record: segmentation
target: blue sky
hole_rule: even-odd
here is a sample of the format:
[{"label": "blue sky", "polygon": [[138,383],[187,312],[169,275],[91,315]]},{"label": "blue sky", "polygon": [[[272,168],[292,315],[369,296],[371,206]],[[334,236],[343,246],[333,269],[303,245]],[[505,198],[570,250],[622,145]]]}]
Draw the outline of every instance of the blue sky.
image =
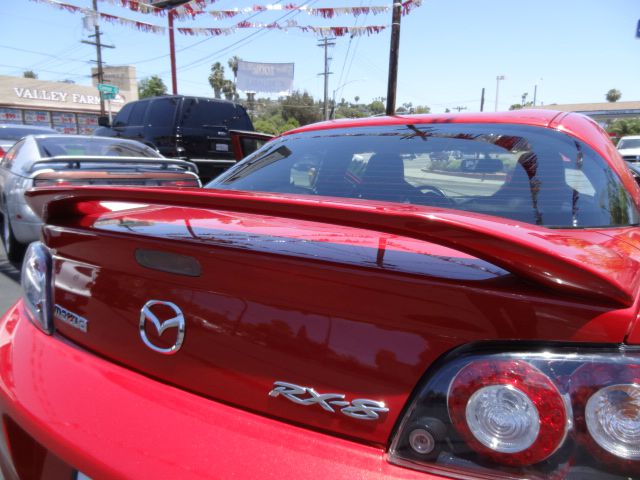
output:
[{"label": "blue sky", "polygon": [[[537,100],[545,104],[560,103],[600,102],[611,87],[622,91],[622,100],[640,100],[640,39],[635,38],[636,25],[640,19],[640,1],[629,0],[424,0],[422,5],[402,19],[397,104],[429,105],[435,113],[464,106],[469,111],[479,111],[481,88],[486,87],[485,110],[494,110],[497,74],[507,76],[500,84],[499,107],[503,110],[520,101],[524,92],[531,101],[537,84]],[[21,76],[24,70],[34,70],[42,80],[72,79],[79,84],[90,84],[89,71],[96,49],[80,42],[89,32],[83,30],[81,16],[28,0],[0,0],[0,75]],[[233,54],[249,62],[295,62],[294,88],[307,91],[318,99],[322,97],[323,50],[317,46],[318,36],[293,30],[286,32],[242,29],[230,35],[213,37],[176,35],[179,93],[213,96],[207,78],[212,63],[219,61],[225,64]],[[356,95],[362,102],[386,96],[390,32],[389,28],[378,35],[339,38],[330,52],[332,59],[329,92],[353,102]],[[104,41],[117,47],[103,51],[105,61],[112,65],[135,64],[140,79],[157,73],[171,86],[167,35],[140,32],[130,27],[103,22]],[[220,10],[277,3],[294,3],[311,7],[370,6],[389,6],[392,0],[306,0],[279,2],[275,0],[217,0],[207,8]],[[342,15],[327,21],[303,12],[287,16],[301,25],[337,26],[390,25],[390,13],[357,17]],[[101,0],[98,8],[106,13],[166,27],[166,18],[140,14]],[[202,15],[196,20],[175,22],[178,27],[229,27],[248,16],[224,20]],[[252,17],[251,22],[268,23],[279,19],[285,12],[263,12]],[[90,7],[91,0],[60,0],[81,7]]]}]

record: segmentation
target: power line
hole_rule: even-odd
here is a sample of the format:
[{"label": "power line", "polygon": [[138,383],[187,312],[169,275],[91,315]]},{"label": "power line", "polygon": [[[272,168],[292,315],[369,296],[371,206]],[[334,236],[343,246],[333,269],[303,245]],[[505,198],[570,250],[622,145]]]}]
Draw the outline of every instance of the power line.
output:
[{"label": "power line", "polygon": [[[176,53],[184,51],[190,49],[199,45],[205,42],[212,40],[213,37],[207,37],[192,44],[176,50]],[[170,54],[165,54],[159,56],[148,59],[135,62],[136,64],[140,63],[144,63],[157,60],[168,57]],[[208,58],[209,57],[204,57],[200,59],[193,62],[185,66],[181,67],[181,70],[192,65],[192,64],[200,61],[204,58]],[[249,20],[264,12],[258,12],[246,18],[246,20]],[[254,32],[247,37],[248,38],[258,33],[259,32]],[[279,0],[275,3],[281,3],[282,0]],[[217,54],[217,52],[209,55],[211,56]]]},{"label": "power line", "polygon": [[83,63],[87,63],[87,61],[85,60],[70,58],[61,57],[57,55],[49,54],[41,52],[14,47],[6,45],[0,45],[0,48],[4,48],[16,51],[27,53],[35,54],[52,58],[59,60],[66,61],[73,61]]},{"label": "power line", "polygon": [[[347,47],[347,51],[345,55],[344,61],[338,81],[338,85],[344,85],[343,78],[344,80],[344,73],[347,62],[349,59],[349,55],[354,36],[351,34]],[[347,72],[347,78],[349,78],[350,71],[355,57],[357,47],[359,43],[360,36],[357,36],[356,45],[354,48],[354,52],[352,56],[349,64],[349,68]],[[354,26],[357,26],[359,20],[359,16],[356,16],[354,23]],[[369,14],[368,11],[363,18],[364,22],[368,18]],[[361,7],[364,2],[360,2]]]},{"label": "power line", "polygon": [[[39,69],[39,72],[50,73],[67,77],[81,77],[88,78],[91,76],[87,74],[76,74],[72,72],[65,72],[55,71],[49,70]],[[24,71],[24,67],[15,65],[4,64],[0,64],[0,67],[11,68],[21,71]],[[44,82],[46,80],[41,80]]]},{"label": "power line", "polygon": [[[237,41],[226,47],[225,47],[218,51],[201,58],[181,67],[181,72],[193,68],[195,68],[209,61],[216,56],[229,51],[234,47],[242,43],[242,47],[252,42],[246,41],[258,35],[262,36],[273,31],[268,29],[263,29],[251,33],[244,38]],[[290,15],[297,16],[301,11],[289,11],[276,20],[277,23]],[[301,6],[309,4],[314,5],[318,0],[308,1],[303,2]],[[254,17],[253,16],[246,18],[248,20]],[[210,37],[204,40],[208,40],[214,37]]]}]

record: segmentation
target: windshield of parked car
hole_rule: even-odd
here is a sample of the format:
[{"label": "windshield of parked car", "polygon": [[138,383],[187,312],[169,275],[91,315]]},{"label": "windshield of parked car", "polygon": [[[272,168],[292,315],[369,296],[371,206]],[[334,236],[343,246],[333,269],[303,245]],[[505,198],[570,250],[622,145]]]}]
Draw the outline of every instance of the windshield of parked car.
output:
[{"label": "windshield of parked car", "polygon": [[492,215],[543,226],[565,228],[604,227],[638,224],[639,213],[630,196],[607,162],[586,144],[563,133],[538,127],[484,124],[421,124],[322,130],[305,132],[276,139],[207,185],[208,188],[307,194],[387,201],[450,208]]},{"label": "windshield of parked car", "polygon": [[636,139],[621,139],[618,144],[617,147],[619,149],[623,149],[640,148],[640,138]]},{"label": "windshield of parked car", "polygon": [[114,139],[103,137],[82,137],[70,135],[66,136],[54,136],[38,138],[36,140],[41,156],[45,158],[59,156],[102,156],[125,157],[145,157],[156,158],[161,156],[157,151],[139,142],[121,139]]}]

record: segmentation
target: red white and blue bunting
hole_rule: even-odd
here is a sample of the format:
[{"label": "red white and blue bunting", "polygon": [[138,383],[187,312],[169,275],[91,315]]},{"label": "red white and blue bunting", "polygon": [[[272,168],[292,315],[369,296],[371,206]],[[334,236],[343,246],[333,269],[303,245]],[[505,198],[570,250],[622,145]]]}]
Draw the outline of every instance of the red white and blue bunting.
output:
[{"label": "red white and blue bunting", "polygon": [[260,29],[274,29],[284,31],[295,29],[305,32],[310,32],[321,37],[341,37],[346,35],[353,36],[359,36],[377,34],[385,30],[387,26],[335,26],[331,27],[303,25],[298,25],[293,22],[289,22],[284,25],[276,23],[262,24],[256,24],[248,22],[241,22],[234,26],[226,28],[177,28],[178,32],[185,35],[196,36],[201,35],[212,36],[229,35],[236,32],[239,29],[253,28]]},{"label": "red white and blue bunting", "polygon": [[[305,32],[309,32],[321,37],[359,36],[377,34],[385,30],[387,26],[381,25],[359,26],[323,26],[299,25],[295,20],[289,20],[283,24],[275,22],[269,23],[257,23],[242,21],[232,26],[226,27],[213,27],[205,28],[193,27],[175,28],[180,34],[192,36],[201,35],[209,36],[230,35],[240,29],[265,29],[287,31],[291,29],[296,29]],[[239,14],[258,11],[297,10],[326,18],[332,18],[336,15],[350,14],[356,16],[369,13],[378,14],[391,9],[391,7],[356,7],[313,8],[300,7],[293,4],[246,7],[252,10],[242,9],[208,12],[217,19],[231,18]],[[140,31],[163,34],[167,31],[166,27],[105,13],[99,12],[99,18],[104,21],[134,28]],[[164,10],[161,14],[158,8],[136,0],[102,0],[142,13],[152,13],[158,15],[165,15]],[[196,15],[205,11],[194,9],[203,7],[218,0],[193,0],[175,9],[177,16],[183,18]],[[59,0],[30,0],[39,3],[47,4],[69,12],[90,15],[97,14],[94,10],[66,3]],[[421,5],[422,0],[406,0],[402,5],[404,16],[414,8]]]},{"label": "red white and blue bunting", "polygon": [[[131,19],[99,12],[100,19],[109,22],[131,27],[144,32],[158,33],[162,34],[166,32],[166,28],[164,27],[144,22],[137,21]],[[84,8],[69,4],[56,0],[30,0],[39,3],[47,4],[66,11],[74,13],[80,13],[88,15],[95,15],[95,10]]]},{"label": "red white and blue bunting", "polygon": [[[255,5],[246,7],[223,10],[205,10],[206,6],[214,3],[219,0],[193,0],[172,9],[174,17],[178,19],[185,19],[206,13],[217,19],[231,18],[238,15],[272,11],[298,11],[327,19],[342,15],[351,15],[356,17],[370,14],[377,15],[391,11],[392,6],[346,7],[335,7],[313,8],[305,5],[301,6],[293,3],[280,4]],[[100,0],[108,3],[126,8],[136,12],[161,16],[166,16],[170,9],[162,9],[139,0]],[[407,15],[412,9],[421,5],[422,0],[404,0],[402,4],[402,15]]]}]

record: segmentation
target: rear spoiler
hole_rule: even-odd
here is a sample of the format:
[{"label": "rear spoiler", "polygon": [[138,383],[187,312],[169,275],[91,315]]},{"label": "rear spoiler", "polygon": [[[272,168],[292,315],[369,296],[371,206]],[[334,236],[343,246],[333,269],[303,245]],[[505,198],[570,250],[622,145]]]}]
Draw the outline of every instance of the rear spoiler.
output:
[{"label": "rear spoiler", "polygon": [[150,166],[155,166],[161,169],[167,169],[171,166],[180,168],[197,174],[198,170],[196,165],[190,162],[184,160],[169,158],[140,157],[118,156],[89,156],[61,155],[42,159],[33,163],[28,170],[30,173],[45,168],[52,168],[61,164],[65,164],[65,168],[72,169],[78,169],[82,168],[82,164],[120,164],[124,165],[131,164],[142,164]]},{"label": "rear spoiler", "polygon": [[230,211],[303,220],[383,232],[430,242],[449,247],[487,261],[536,284],[593,299],[598,299],[629,307],[634,303],[639,283],[640,270],[638,262],[607,247],[606,242],[611,238],[598,233],[582,236],[578,242],[559,231],[517,222],[501,220],[483,215],[446,209],[407,205],[378,204],[348,199],[321,199],[302,196],[294,197],[277,194],[213,190],[199,190],[185,191],[165,189],[82,187],[71,188],[47,187],[27,191],[25,195],[31,208],[47,224],[63,226],[77,226],[84,216],[109,212],[100,202],[121,202]]}]

